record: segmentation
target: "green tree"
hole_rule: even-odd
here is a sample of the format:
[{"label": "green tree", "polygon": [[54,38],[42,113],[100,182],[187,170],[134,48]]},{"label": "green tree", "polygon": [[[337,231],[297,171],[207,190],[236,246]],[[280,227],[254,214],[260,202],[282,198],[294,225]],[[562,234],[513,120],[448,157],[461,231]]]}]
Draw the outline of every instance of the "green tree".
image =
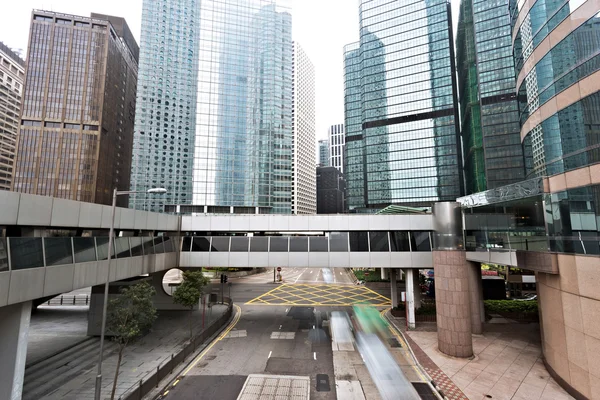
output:
[{"label": "green tree", "polygon": [[134,341],[149,330],[156,318],[156,311],[152,299],[155,293],[155,289],[146,281],[121,289],[121,294],[117,297],[111,300],[108,305],[107,322],[107,333],[112,336],[112,340],[118,343],[118,361],[115,373],[111,396],[111,400],[114,400],[119,371],[123,353],[127,345]]},{"label": "green tree", "polygon": [[183,279],[181,285],[177,287],[173,294],[173,301],[178,304],[190,309],[189,319],[190,341],[192,340],[193,335],[192,322],[193,320],[192,315],[194,307],[199,303],[199,300],[203,293],[205,286],[209,283],[209,279],[203,275],[202,271],[185,271],[183,274]]}]

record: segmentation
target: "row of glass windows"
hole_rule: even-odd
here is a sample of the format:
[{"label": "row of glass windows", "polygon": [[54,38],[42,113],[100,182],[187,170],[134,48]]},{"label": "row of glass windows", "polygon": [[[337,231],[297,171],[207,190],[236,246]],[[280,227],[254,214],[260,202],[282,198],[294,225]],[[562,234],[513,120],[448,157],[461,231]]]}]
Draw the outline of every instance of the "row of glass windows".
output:
[{"label": "row of glass windows", "polygon": [[[9,262],[7,249],[10,248],[10,265],[12,270],[16,270],[41,267],[107,260],[109,237],[52,237],[42,238],[20,237],[11,238],[0,238],[0,272],[8,270]],[[110,256],[118,259],[146,255],[167,253],[177,251],[179,244],[179,237],[119,237],[113,239],[113,248]]]},{"label": "row of glass windows", "polygon": [[200,237],[184,237],[182,251],[203,252],[346,252],[387,252],[391,251],[398,252],[414,251],[419,252],[431,252],[430,231],[362,232],[332,232],[329,237],[316,236],[306,237],[290,237],[274,236],[270,237],[256,236],[252,237],[226,236]]}]

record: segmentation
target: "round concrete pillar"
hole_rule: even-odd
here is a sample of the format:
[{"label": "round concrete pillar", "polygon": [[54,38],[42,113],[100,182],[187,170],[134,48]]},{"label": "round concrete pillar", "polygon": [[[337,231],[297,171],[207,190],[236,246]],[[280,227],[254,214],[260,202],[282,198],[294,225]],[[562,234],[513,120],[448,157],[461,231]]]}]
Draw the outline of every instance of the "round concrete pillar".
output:
[{"label": "round concrete pillar", "polygon": [[469,357],[473,355],[470,299],[471,295],[469,288],[469,267],[473,267],[466,261],[466,252],[446,250],[447,251],[433,250],[433,261],[435,272],[435,286],[438,341],[438,347],[441,352],[454,357]]}]

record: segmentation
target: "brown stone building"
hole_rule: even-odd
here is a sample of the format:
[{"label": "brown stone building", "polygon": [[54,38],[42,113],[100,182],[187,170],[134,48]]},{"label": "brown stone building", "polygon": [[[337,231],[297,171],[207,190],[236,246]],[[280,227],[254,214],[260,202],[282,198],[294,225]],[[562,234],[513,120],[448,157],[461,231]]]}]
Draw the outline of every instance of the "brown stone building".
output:
[{"label": "brown stone building", "polygon": [[[96,14],[89,18],[44,11],[33,10],[27,58],[25,85],[16,153],[15,173],[12,188],[15,191],[110,205],[112,188],[129,189],[133,134],[139,49],[124,19]],[[120,198],[119,205],[126,206],[127,198]]]}]

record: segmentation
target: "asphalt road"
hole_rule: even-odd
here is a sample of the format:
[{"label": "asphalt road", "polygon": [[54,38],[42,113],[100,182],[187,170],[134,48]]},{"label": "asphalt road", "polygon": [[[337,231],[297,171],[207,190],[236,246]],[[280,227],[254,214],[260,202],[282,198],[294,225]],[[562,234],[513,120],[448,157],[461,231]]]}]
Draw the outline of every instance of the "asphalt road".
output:
[{"label": "asphalt road", "polygon": [[[236,400],[246,378],[250,374],[261,374],[310,376],[311,382],[311,399],[336,399],[330,338],[322,327],[322,316],[320,311],[310,307],[260,306],[242,306],[240,319],[228,336],[218,342],[200,359],[196,360],[192,367],[176,386],[171,388],[166,398],[207,400],[211,399]],[[316,392],[316,374],[327,374],[331,383],[329,392]],[[274,334],[279,336],[283,333],[286,339],[273,339]]]},{"label": "asphalt road", "polygon": [[[310,377],[310,399],[336,399],[332,346],[327,327],[323,330],[323,320],[327,319],[330,311],[350,311],[350,307],[327,307],[304,305],[245,304],[279,287],[307,287],[327,283],[335,285],[352,285],[352,281],[344,269],[289,268],[282,271],[285,285],[273,282],[273,271],[246,277],[230,279],[231,286],[225,286],[225,296],[230,294],[240,311],[239,319],[228,335],[212,343],[208,349],[195,358],[175,386],[170,385],[165,399],[200,400],[236,400],[249,374],[260,374],[306,376]],[[386,345],[410,381],[419,381],[405,348],[393,349]],[[317,374],[325,374],[329,380],[329,391],[317,391]],[[221,285],[213,282],[211,290],[220,295]],[[368,371],[363,367],[358,375],[370,380]],[[306,298],[312,297],[307,293]]]},{"label": "asphalt road", "polygon": [[[170,387],[169,392],[165,398],[202,400],[206,399],[235,400],[241,390],[247,376],[251,374],[261,374],[309,376],[311,380],[311,399],[336,400],[333,366],[333,360],[330,336],[321,326],[327,311],[332,311],[331,307],[321,310],[310,307],[276,306],[256,306],[243,304],[279,286],[273,283],[273,272],[268,272],[241,278],[230,278],[231,287],[225,285],[225,295],[228,296],[230,291],[235,303],[241,307],[241,314],[239,320],[228,336],[214,343],[212,347],[193,362],[187,373],[181,379],[175,387]],[[328,269],[292,268],[281,271],[286,283],[326,283],[335,279],[334,283],[347,284],[353,283],[344,270]],[[330,382],[330,391],[316,391],[316,377],[317,373],[328,375]],[[220,292],[220,284],[213,282],[211,290],[215,293]],[[286,339],[274,339],[273,336],[282,336]]]}]

